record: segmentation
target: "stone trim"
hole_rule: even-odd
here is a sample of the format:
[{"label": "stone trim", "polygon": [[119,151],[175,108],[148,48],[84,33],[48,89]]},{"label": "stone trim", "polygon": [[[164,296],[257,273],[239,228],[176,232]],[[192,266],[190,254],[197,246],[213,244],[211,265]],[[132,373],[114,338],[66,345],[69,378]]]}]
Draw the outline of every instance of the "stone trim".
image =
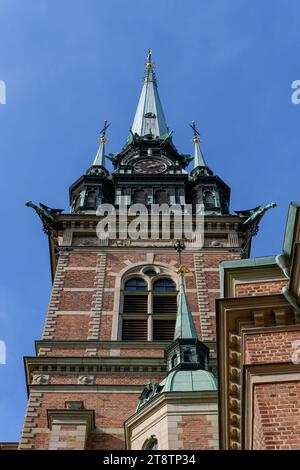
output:
[{"label": "stone trim", "polygon": [[56,321],[56,313],[59,309],[58,305],[59,305],[63,287],[64,272],[67,266],[68,262],[68,253],[63,252],[60,253],[56,268],[50,300],[45,324],[42,338],[48,340],[53,339],[53,334],[55,329]]},{"label": "stone trim", "polygon": [[84,450],[86,445],[86,441],[88,433],[95,429],[95,415],[94,410],[89,410],[81,409],[83,410],[63,409],[48,409],[47,412],[48,424],[51,434],[48,450]]},{"label": "stone trim", "polygon": [[141,375],[157,373],[166,373],[166,364],[164,358],[150,357],[122,357],[116,356],[94,357],[90,356],[82,357],[75,357],[40,356],[36,357],[25,357],[26,380],[28,385],[32,384],[32,381],[35,374],[44,375],[83,375],[104,374],[121,375],[128,374]]},{"label": "stone trim", "polygon": [[[77,348],[84,348],[107,349],[113,348],[114,349],[157,349],[164,349],[172,342],[168,341],[106,341],[92,340],[88,341],[82,340],[74,340],[76,341],[68,340],[65,341],[61,340],[55,340],[51,341],[43,340],[39,340],[35,342],[37,354],[41,349],[48,348],[53,348],[68,349],[76,347]],[[215,344],[215,342],[209,342],[208,344]]]},{"label": "stone trim", "polygon": [[153,400],[149,402],[143,407],[128,418],[124,424],[125,430],[126,448],[129,449],[131,448],[130,442],[131,438],[131,434],[130,430],[133,426],[137,426],[145,421],[156,412],[157,412],[166,406],[168,410],[167,414],[170,417],[178,417],[178,410],[175,406],[179,404],[183,409],[180,410],[180,417],[194,414],[196,415],[208,413],[218,415],[218,391],[202,391],[200,392],[171,392],[163,393]]},{"label": "stone trim", "polygon": [[76,267],[67,267],[66,266],[65,271],[99,271],[99,268],[95,267],[80,267],[74,266]]},{"label": "stone trim", "polygon": [[33,445],[31,441],[35,434],[35,429],[37,426],[34,422],[34,418],[38,416],[40,407],[41,407],[43,395],[40,391],[32,391],[30,393],[26,410],[24,422],[22,430],[18,450],[25,450],[32,449]]},{"label": "stone trim", "polygon": [[206,281],[206,277],[204,273],[204,265],[203,254],[201,253],[194,256],[194,261],[196,281],[197,292],[199,312],[200,323],[201,331],[201,337],[202,341],[211,341],[214,339],[212,330],[211,325],[211,316],[209,307],[208,294],[208,286]]},{"label": "stone trim", "polygon": [[220,263],[220,289],[222,298],[235,297],[235,286],[238,284],[260,282],[268,282],[286,279],[281,270],[276,263],[274,255],[269,257],[266,257],[250,259],[240,259],[228,261],[224,261]]},{"label": "stone trim", "polygon": [[94,410],[90,410],[82,409],[84,410],[61,409],[48,409],[47,414],[48,426],[51,431],[54,424],[73,424],[82,423],[86,424],[87,428],[87,432],[90,432],[95,429],[95,414]]},{"label": "stone trim", "polygon": [[96,289],[94,287],[92,288],[63,288],[62,290],[65,292],[92,292]]},{"label": "stone trim", "polygon": [[140,394],[145,386],[143,385],[87,385],[67,384],[62,385],[33,385],[29,386],[30,392],[34,392],[51,393],[67,393],[67,394],[72,392],[76,393],[80,392],[80,394],[85,393],[93,393],[91,394],[100,393],[110,394],[114,393],[118,394],[122,393],[126,394],[131,393],[136,394]]},{"label": "stone trim", "polygon": [[[82,310],[75,311],[71,311],[73,310],[67,311],[59,310],[55,312],[54,315],[56,317],[64,315],[83,315],[91,315],[91,310],[87,311],[80,311]],[[93,288],[92,290],[94,290]]]},{"label": "stone trim", "polygon": [[90,319],[89,327],[88,340],[98,340],[100,336],[101,320],[101,313],[102,309],[104,292],[104,288],[106,269],[107,258],[106,254],[102,253],[98,255],[97,268],[97,273],[95,279],[95,284],[94,288],[95,292],[93,296],[92,303]]},{"label": "stone trim", "polygon": [[[121,321],[120,309],[122,297],[122,284],[126,278],[135,274],[138,274],[145,279],[148,284],[147,277],[143,274],[142,269],[144,267],[149,266],[149,260],[153,258],[148,256],[152,253],[149,253],[145,256],[145,260],[141,262],[133,263],[129,260],[125,261],[126,266],[122,270],[117,273],[113,273],[115,280],[115,290],[113,311],[112,320],[112,326],[111,341],[118,341],[121,336]],[[176,262],[169,264],[161,262],[156,263],[154,258],[153,267],[162,268],[162,272],[158,273],[167,275],[172,278],[176,285],[178,290],[178,280],[176,276],[174,264],[176,264]],[[109,270],[106,275],[113,275]]]}]

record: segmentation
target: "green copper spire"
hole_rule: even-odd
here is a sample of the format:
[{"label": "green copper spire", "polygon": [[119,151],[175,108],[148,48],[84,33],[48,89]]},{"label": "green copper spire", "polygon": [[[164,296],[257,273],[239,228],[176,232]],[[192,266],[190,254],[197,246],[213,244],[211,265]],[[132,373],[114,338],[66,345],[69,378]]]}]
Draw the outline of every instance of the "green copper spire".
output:
[{"label": "green copper spire", "polygon": [[174,340],[179,339],[197,339],[197,333],[193,319],[191,311],[188,300],[186,295],[184,281],[184,274],[187,270],[182,266],[180,266],[177,271],[179,275],[179,286],[178,301],[177,312],[176,323],[175,327]]},{"label": "green copper spire", "polygon": [[156,78],[154,70],[154,65],[152,61],[152,52],[150,49],[148,53],[145,74],[141,93],[131,130],[134,136],[136,133],[138,136],[143,137],[151,135],[155,138],[164,138],[169,132],[158,92]]},{"label": "green copper spire", "polygon": [[192,121],[192,124],[189,126],[193,129],[194,133],[193,139],[194,145],[194,169],[198,167],[207,167],[207,165],[204,159],[203,154],[201,150],[200,145],[199,132],[197,131],[195,121]]},{"label": "green copper spire", "polygon": [[106,138],[106,131],[110,124],[109,124],[106,119],[104,122],[104,126],[100,133],[100,142],[96,156],[93,163],[93,166],[100,166],[105,167],[105,144],[107,139]]}]

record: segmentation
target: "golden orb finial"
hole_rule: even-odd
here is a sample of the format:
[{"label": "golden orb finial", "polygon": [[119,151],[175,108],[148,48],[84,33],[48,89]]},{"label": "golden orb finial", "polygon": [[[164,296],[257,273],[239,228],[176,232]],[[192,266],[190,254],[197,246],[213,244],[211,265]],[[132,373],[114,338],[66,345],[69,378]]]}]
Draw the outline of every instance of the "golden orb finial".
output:
[{"label": "golden orb finial", "polygon": [[182,274],[184,275],[189,272],[188,268],[186,266],[182,265],[181,265],[176,269],[176,273],[178,274]]}]

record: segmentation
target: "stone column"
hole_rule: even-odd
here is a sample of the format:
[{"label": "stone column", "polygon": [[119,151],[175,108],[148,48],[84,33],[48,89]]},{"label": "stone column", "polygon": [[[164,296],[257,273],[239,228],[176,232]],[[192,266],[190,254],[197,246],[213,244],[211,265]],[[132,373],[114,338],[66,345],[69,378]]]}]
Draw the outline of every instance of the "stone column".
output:
[{"label": "stone column", "polygon": [[47,410],[49,427],[51,431],[51,435],[48,450],[84,450],[86,445],[86,440],[89,432],[94,429],[94,411],[84,409],[83,402],[66,402],[66,409],[51,409]]}]

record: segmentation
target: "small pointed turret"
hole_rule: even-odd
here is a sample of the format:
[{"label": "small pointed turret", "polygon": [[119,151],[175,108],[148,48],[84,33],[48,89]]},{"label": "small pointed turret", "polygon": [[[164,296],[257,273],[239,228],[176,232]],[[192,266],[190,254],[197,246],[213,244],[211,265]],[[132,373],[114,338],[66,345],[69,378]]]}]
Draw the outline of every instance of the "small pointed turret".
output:
[{"label": "small pointed turret", "polygon": [[176,270],[179,275],[179,288],[177,310],[176,323],[175,327],[174,340],[179,339],[197,339],[197,334],[191,311],[186,294],[185,290],[184,279],[184,275],[187,271],[184,266],[181,266]]},{"label": "small pointed turret", "polygon": [[110,125],[106,119],[104,122],[104,126],[100,133],[100,142],[96,156],[93,163],[93,166],[101,166],[105,167],[105,144],[107,139],[106,136],[106,131],[107,129]]},{"label": "small pointed turret", "polygon": [[[169,371],[174,370],[192,370],[203,369],[207,370],[208,366],[208,358],[209,350],[198,338],[197,332],[188,300],[185,289],[184,275],[188,272],[187,268],[180,263],[180,267],[176,270],[179,276],[179,287],[176,322],[175,327],[174,339],[170,346],[166,350],[166,357]],[[176,241],[175,247],[179,254],[179,259],[181,260],[181,254],[184,244],[179,245]]]},{"label": "small pointed turret", "polygon": [[100,204],[107,203],[111,203],[114,199],[114,190],[109,172],[105,167],[105,153],[106,131],[110,124],[105,119],[104,126],[100,133],[100,143],[93,163],[83,176],[76,180],[70,188],[70,200],[71,212],[90,213],[95,213]]},{"label": "small pointed turret", "polygon": [[197,332],[187,297],[185,289],[184,275],[188,272],[187,268],[181,264],[181,253],[185,248],[183,240],[176,240],[174,247],[179,255],[179,267],[176,271],[179,276],[179,286],[177,314],[174,337],[173,341],[165,350],[165,358],[167,363],[168,373],[167,377],[157,385],[147,383],[140,397],[140,401],[136,411],[138,411],[157,396],[167,392],[180,392],[213,391],[217,390],[217,382],[212,372],[208,372],[209,352],[208,347],[198,339]]},{"label": "small pointed turret", "polygon": [[164,138],[169,132],[158,92],[156,76],[154,70],[154,65],[152,61],[152,52],[150,49],[148,53],[145,73],[140,97],[135,115],[131,129],[132,134],[140,137],[153,136],[153,138]]},{"label": "small pointed turret", "polygon": [[195,120],[194,122],[193,120],[190,126],[193,129],[194,133],[193,139],[194,145],[194,169],[198,167],[207,167],[207,165],[204,159],[204,157],[200,147],[200,135],[196,128]]},{"label": "small pointed turret", "polygon": [[229,210],[230,189],[218,176],[214,175],[211,169],[207,165],[200,147],[199,133],[194,120],[189,126],[193,129],[194,155],[194,167],[191,173],[191,182],[192,180],[191,191],[197,196],[193,198],[194,210],[202,212],[204,209],[204,213],[209,214],[218,215],[227,214]]}]

